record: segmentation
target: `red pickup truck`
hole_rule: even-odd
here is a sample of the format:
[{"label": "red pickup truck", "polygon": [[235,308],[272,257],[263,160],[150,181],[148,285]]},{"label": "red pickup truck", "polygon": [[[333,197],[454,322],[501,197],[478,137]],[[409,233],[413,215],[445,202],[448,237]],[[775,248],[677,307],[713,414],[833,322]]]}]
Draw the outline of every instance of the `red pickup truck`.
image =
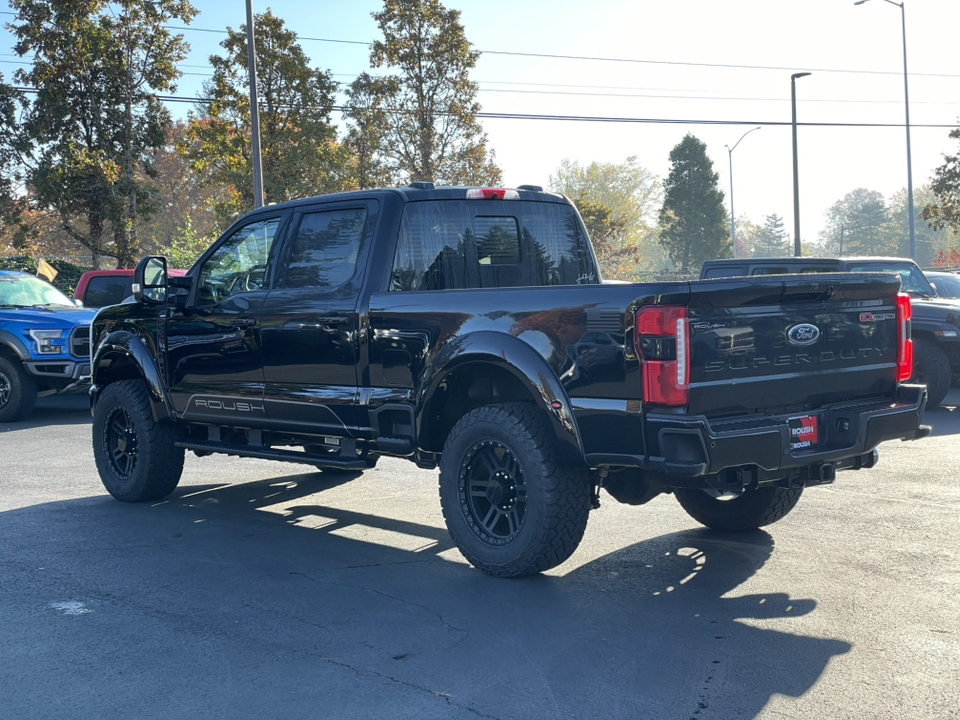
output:
[{"label": "red pickup truck", "polygon": [[[133,293],[131,286],[133,279],[134,269],[98,270],[87,271],[81,276],[74,294],[74,299],[81,301],[86,308],[98,308],[121,303],[125,298],[132,297]],[[186,270],[170,269],[168,275],[176,277],[186,275]]]}]

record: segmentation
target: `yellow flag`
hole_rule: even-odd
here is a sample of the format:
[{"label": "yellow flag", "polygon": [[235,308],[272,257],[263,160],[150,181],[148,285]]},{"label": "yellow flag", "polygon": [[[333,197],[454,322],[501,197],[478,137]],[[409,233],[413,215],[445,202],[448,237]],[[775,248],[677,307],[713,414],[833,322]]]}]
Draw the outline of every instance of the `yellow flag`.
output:
[{"label": "yellow flag", "polygon": [[41,258],[38,263],[37,272],[37,276],[42,276],[52,283],[58,273],[48,262]]}]

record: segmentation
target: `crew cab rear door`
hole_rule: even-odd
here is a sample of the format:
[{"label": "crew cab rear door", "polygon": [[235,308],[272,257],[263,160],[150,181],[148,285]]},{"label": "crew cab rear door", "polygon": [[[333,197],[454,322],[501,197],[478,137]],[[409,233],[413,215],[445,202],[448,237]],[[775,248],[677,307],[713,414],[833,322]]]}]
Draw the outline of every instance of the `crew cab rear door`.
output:
[{"label": "crew cab rear door", "polygon": [[355,201],[319,204],[296,209],[281,255],[278,286],[267,297],[261,313],[266,409],[274,427],[348,437],[359,421],[355,417],[358,389],[359,324],[357,306],[378,207],[375,199],[359,199]]}]

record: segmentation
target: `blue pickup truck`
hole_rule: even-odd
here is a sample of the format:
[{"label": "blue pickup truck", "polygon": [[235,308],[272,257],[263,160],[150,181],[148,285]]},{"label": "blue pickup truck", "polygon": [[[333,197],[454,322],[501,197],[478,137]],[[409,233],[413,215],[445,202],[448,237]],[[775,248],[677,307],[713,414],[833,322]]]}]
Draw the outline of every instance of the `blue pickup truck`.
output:
[{"label": "blue pickup truck", "polygon": [[90,325],[97,311],[82,308],[48,282],[27,273],[0,270],[0,422],[10,422],[22,419],[30,414],[38,396],[87,391],[90,380]]}]

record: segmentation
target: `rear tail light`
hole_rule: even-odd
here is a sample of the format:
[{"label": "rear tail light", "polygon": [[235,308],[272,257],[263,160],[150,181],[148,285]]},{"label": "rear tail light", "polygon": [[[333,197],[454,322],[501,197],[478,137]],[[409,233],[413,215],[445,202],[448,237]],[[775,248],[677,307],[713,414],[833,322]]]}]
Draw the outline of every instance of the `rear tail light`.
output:
[{"label": "rear tail light", "polygon": [[686,308],[670,306],[647,306],[636,315],[636,332],[637,346],[642,362],[643,386],[643,400],[645,404],[677,407],[689,404],[689,334]]},{"label": "rear tail light", "polygon": [[513,189],[497,188],[471,188],[466,191],[466,199],[513,200],[519,199],[519,192]]},{"label": "rear tail light", "polygon": [[913,374],[913,342],[911,338],[911,324],[912,310],[910,297],[903,293],[899,293],[897,299],[898,341],[898,382],[907,382]]}]

